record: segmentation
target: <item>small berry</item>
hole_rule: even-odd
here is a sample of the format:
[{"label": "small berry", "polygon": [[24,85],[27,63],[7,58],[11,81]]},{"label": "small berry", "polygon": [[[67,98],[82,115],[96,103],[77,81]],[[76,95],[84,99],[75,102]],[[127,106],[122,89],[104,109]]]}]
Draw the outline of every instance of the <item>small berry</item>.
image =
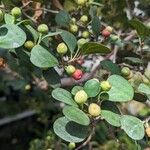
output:
[{"label": "small berry", "polygon": [[88,108],[88,111],[91,116],[96,117],[100,115],[101,114],[101,110],[100,106],[95,103],[91,103]]},{"label": "small berry", "polygon": [[43,34],[47,34],[49,30],[47,25],[45,24],[41,24],[38,26],[38,30],[37,28],[38,32],[39,32]]},{"label": "small berry", "polygon": [[71,18],[71,22],[74,24],[76,23],[76,18],[72,17],[74,18]]},{"label": "small berry", "polygon": [[106,37],[105,38],[109,37],[111,33],[107,30],[105,28],[102,32],[102,36]]},{"label": "small berry", "polygon": [[84,15],[82,17],[81,15],[80,21],[83,23],[87,23],[88,21],[88,16]]},{"label": "small berry", "polygon": [[74,73],[76,70],[74,66],[72,65],[70,65],[65,68],[66,72],[70,75]]},{"label": "small berry", "polygon": [[2,10],[0,10],[0,22],[4,19],[4,15]]},{"label": "small berry", "polygon": [[24,47],[28,50],[30,50],[34,47],[34,43],[31,41],[26,41],[24,45]]},{"label": "small berry", "polygon": [[130,70],[128,67],[123,67],[121,70],[121,74],[126,77],[129,76],[131,71]]},{"label": "small berry", "polygon": [[146,133],[149,138],[150,136],[150,127],[147,127],[145,130]]},{"label": "small berry", "polygon": [[21,9],[18,7],[14,7],[11,11],[11,13],[14,17],[19,18],[21,15]]},{"label": "small berry", "polygon": [[72,77],[76,80],[80,80],[82,78],[83,74],[83,72],[79,69],[77,69],[72,75]]},{"label": "small berry", "polygon": [[29,84],[28,83],[25,87],[25,90],[28,91],[31,89],[31,85]]},{"label": "small berry", "polygon": [[88,97],[87,93],[83,90],[79,90],[81,91],[78,91],[75,95],[74,99],[76,103],[81,104],[83,104],[87,101]]},{"label": "small berry", "polygon": [[69,150],[73,150],[76,146],[75,143],[71,142],[68,144],[68,146]]},{"label": "small berry", "polygon": [[113,28],[109,26],[108,26],[104,29],[110,32],[111,34],[113,32]]},{"label": "small berry", "polygon": [[83,44],[84,44],[88,41],[86,39],[82,38],[78,40],[77,43],[79,48],[81,48]]},{"label": "small berry", "polygon": [[124,77],[128,80],[132,78],[133,76],[133,72],[131,70],[129,76]]},{"label": "small berry", "polygon": [[90,34],[88,31],[83,31],[82,36],[84,38],[89,38]]},{"label": "small berry", "polygon": [[78,31],[78,26],[74,24],[75,25],[70,25],[70,31],[73,33],[77,33]]},{"label": "small berry", "polygon": [[79,5],[84,6],[87,1],[88,0],[76,0],[76,3]]},{"label": "small berry", "polygon": [[57,52],[62,55],[66,54],[68,50],[68,49],[65,43],[60,43],[57,47]]},{"label": "small berry", "polygon": [[102,81],[100,85],[103,91],[109,91],[111,88],[111,86],[109,82],[107,81]]}]

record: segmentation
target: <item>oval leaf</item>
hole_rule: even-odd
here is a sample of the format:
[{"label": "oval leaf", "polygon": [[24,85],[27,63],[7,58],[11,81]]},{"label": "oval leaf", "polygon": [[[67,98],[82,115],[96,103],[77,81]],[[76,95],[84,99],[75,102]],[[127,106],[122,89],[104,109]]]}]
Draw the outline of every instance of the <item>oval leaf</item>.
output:
[{"label": "oval leaf", "polygon": [[113,75],[109,77],[108,80],[110,83],[112,87],[111,88],[108,92],[107,92],[109,96],[109,100],[112,101],[120,102],[124,102],[132,100],[134,95],[134,91],[132,87],[129,82],[122,77],[118,75]]},{"label": "oval leaf", "polygon": [[91,24],[93,32],[97,35],[99,35],[100,30],[101,26],[100,20],[98,16],[94,16],[93,20],[92,18],[92,23]]},{"label": "oval leaf", "polygon": [[60,117],[62,118],[58,118],[54,123],[53,127],[54,131],[56,134],[57,135],[64,140],[68,142],[72,142],[77,143],[82,142],[87,136],[87,127],[85,126],[80,125],[72,121],[71,121],[65,117]]},{"label": "oval leaf", "polygon": [[0,32],[2,32],[6,31],[6,34],[2,36],[0,36],[0,48],[4,48],[6,49],[13,48],[17,48],[23,45],[26,40],[26,35],[24,31],[19,27],[17,25],[11,24],[6,24],[0,27]]},{"label": "oval leaf", "polygon": [[74,95],[79,91],[83,89],[83,87],[79,86],[74,86],[71,91],[72,94]]},{"label": "oval leaf", "polygon": [[34,46],[31,52],[31,56],[30,59],[33,64],[38,67],[42,68],[46,68],[53,67],[58,65],[58,60],[49,52],[44,48],[42,46],[38,45]]},{"label": "oval leaf", "polygon": [[96,54],[94,53],[107,54],[111,52],[111,50],[109,48],[104,45],[97,43],[93,42],[89,42],[87,43],[86,43],[82,46],[80,50],[81,54],[84,54],[82,55],[87,54]]},{"label": "oval leaf", "polygon": [[73,99],[71,93],[64,89],[60,88],[57,88],[53,90],[52,93],[52,97],[57,100],[65,103],[69,105],[76,106],[77,107],[78,106]]},{"label": "oval leaf", "polygon": [[5,14],[4,19],[6,24],[14,24],[15,20],[15,17],[11,15],[7,14]]},{"label": "oval leaf", "polygon": [[92,79],[90,80],[89,80],[85,83],[84,88],[85,92],[87,93],[89,97],[94,97],[98,95],[100,91],[101,87],[100,89],[100,84],[98,80],[96,79]]},{"label": "oval leaf", "polygon": [[90,120],[88,116],[81,110],[75,107],[71,106],[67,106],[63,109],[63,113],[67,119],[68,118],[70,120],[82,125],[85,125],[86,126],[90,124]]},{"label": "oval leaf", "polygon": [[125,115],[121,117],[121,128],[126,132],[129,137],[135,140],[139,140],[143,139],[145,133],[144,131],[144,127],[142,121],[137,118],[132,116]]}]

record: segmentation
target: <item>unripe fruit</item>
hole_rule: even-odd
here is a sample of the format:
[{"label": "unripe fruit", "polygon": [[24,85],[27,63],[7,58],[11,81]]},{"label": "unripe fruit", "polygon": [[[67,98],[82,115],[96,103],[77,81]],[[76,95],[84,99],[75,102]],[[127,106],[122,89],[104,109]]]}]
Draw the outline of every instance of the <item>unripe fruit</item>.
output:
[{"label": "unripe fruit", "polygon": [[4,19],[4,15],[2,10],[0,10],[0,22]]},{"label": "unripe fruit", "polygon": [[101,87],[103,91],[109,91],[111,88],[111,84],[107,81],[102,81],[100,84]]},{"label": "unripe fruit", "polygon": [[11,10],[11,13],[15,18],[19,18],[21,15],[21,9],[19,7],[15,7]]},{"label": "unripe fruit", "polygon": [[133,72],[131,70],[129,76],[124,77],[128,80],[132,78],[133,76]]},{"label": "unripe fruit", "polygon": [[110,35],[111,40],[114,41],[116,41],[120,38],[116,35]]},{"label": "unripe fruit", "polygon": [[25,48],[29,50],[30,50],[34,47],[34,43],[31,41],[26,41],[24,45]]},{"label": "unripe fruit", "polygon": [[78,91],[75,95],[74,99],[76,103],[81,104],[83,104],[87,101],[88,97],[87,93],[83,90],[79,90],[81,91]]},{"label": "unripe fruit", "polygon": [[72,142],[68,144],[68,146],[69,150],[73,150],[76,146],[75,143]]},{"label": "unripe fruit", "polygon": [[72,65],[70,65],[65,68],[66,72],[70,75],[74,73],[76,70],[74,66]]},{"label": "unripe fruit", "polygon": [[107,30],[105,28],[102,32],[102,36],[106,37],[105,38],[109,37],[111,33]]},{"label": "unripe fruit", "polygon": [[68,50],[68,49],[65,43],[60,43],[57,47],[57,52],[62,55],[66,54]]},{"label": "unripe fruit", "polygon": [[37,28],[38,32],[39,32],[43,34],[47,34],[49,30],[47,25],[45,24],[41,24],[38,26],[38,30]]},{"label": "unripe fruit", "polygon": [[90,34],[88,31],[83,31],[82,36],[84,38],[89,38]]},{"label": "unripe fruit", "polygon": [[81,15],[80,21],[84,23],[88,22],[88,16],[84,15],[82,17]]},{"label": "unripe fruit", "polygon": [[131,71],[130,70],[128,67],[123,67],[121,70],[121,74],[126,77],[129,76]]},{"label": "unripe fruit", "polygon": [[76,2],[77,4],[82,6],[85,5],[85,4],[87,0],[76,0]]},{"label": "unripe fruit", "polygon": [[88,112],[91,116],[96,117],[100,115],[101,114],[101,110],[100,106],[95,103],[91,103],[88,108]]},{"label": "unripe fruit", "polygon": [[86,39],[82,38],[78,40],[77,43],[79,48],[81,48],[83,44],[84,44],[88,41]]},{"label": "unripe fruit", "polygon": [[70,31],[73,33],[77,33],[78,31],[78,26],[74,24],[75,25],[70,25]]},{"label": "unripe fruit", "polygon": [[146,133],[149,138],[150,136],[150,127],[147,127],[145,130]]},{"label": "unripe fruit", "polygon": [[77,69],[72,75],[72,77],[76,80],[80,80],[82,78],[83,74],[83,72],[79,69]]},{"label": "unripe fruit", "polygon": [[71,22],[74,24],[76,23],[76,18],[72,17],[74,18],[71,18]]},{"label": "unripe fruit", "polygon": [[111,34],[113,32],[113,28],[109,26],[108,26],[104,29],[110,32]]},{"label": "unripe fruit", "polygon": [[28,83],[25,87],[25,90],[28,91],[31,89],[31,85],[29,84]]}]

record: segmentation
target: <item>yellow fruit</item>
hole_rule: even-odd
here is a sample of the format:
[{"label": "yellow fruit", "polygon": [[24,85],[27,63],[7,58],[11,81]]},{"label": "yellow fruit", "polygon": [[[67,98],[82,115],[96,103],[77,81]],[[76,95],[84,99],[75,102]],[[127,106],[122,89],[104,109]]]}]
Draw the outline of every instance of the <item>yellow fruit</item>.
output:
[{"label": "yellow fruit", "polygon": [[85,3],[88,1],[86,0],[76,0],[76,2],[77,4],[82,6],[86,4]]},{"label": "yellow fruit", "polygon": [[57,52],[62,55],[66,54],[68,50],[68,49],[65,43],[60,43],[57,47]]},{"label": "yellow fruit", "polygon": [[31,89],[31,85],[29,84],[28,83],[25,87],[25,90],[28,91]]},{"label": "yellow fruit", "polygon": [[68,144],[68,146],[69,150],[73,150],[76,146],[75,143],[71,142]]},{"label": "yellow fruit", "polygon": [[103,91],[109,91],[111,88],[111,84],[107,81],[102,81],[100,85]]},{"label": "yellow fruit", "polygon": [[45,24],[41,24],[38,26],[38,30],[37,28],[38,32],[39,32],[43,34],[47,34],[49,30],[47,25]]},{"label": "yellow fruit", "polygon": [[82,104],[83,104],[87,101],[88,97],[88,96],[84,90],[82,90],[78,91],[75,95],[74,100],[77,102],[75,103]]},{"label": "yellow fruit", "polygon": [[73,33],[77,33],[78,31],[78,26],[74,24],[75,25],[70,25],[70,31]]},{"label": "yellow fruit", "polygon": [[86,43],[88,41],[86,39],[82,38],[78,40],[77,43],[79,48],[83,46],[82,45]]},{"label": "yellow fruit", "polygon": [[24,45],[24,47],[28,50],[30,50],[34,47],[34,43],[31,41],[26,41]]},{"label": "yellow fruit", "polygon": [[82,17],[81,15],[80,21],[84,23],[88,22],[88,16],[84,15]]},{"label": "yellow fruit", "polygon": [[111,26],[107,26],[105,29],[111,33],[113,32],[113,28]]},{"label": "yellow fruit", "polygon": [[130,70],[128,67],[123,67],[121,70],[121,74],[126,77],[129,76],[131,71]]},{"label": "yellow fruit", "polygon": [[19,7],[15,7],[11,10],[11,14],[15,17],[17,18],[21,16],[21,9]]},{"label": "yellow fruit", "polygon": [[86,39],[87,38],[89,38],[90,34],[88,31],[83,31],[82,36],[82,37]]},{"label": "yellow fruit", "polygon": [[96,117],[100,115],[101,113],[101,109],[99,105],[95,103],[91,103],[88,108],[88,111],[91,116]]}]

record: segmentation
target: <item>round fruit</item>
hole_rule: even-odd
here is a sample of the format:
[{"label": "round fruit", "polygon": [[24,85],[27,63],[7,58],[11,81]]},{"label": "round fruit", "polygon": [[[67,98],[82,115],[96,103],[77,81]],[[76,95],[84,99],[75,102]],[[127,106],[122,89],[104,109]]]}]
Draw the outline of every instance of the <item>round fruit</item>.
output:
[{"label": "round fruit", "polygon": [[66,72],[70,75],[74,73],[76,70],[74,66],[72,65],[70,65],[65,68]]},{"label": "round fruit", "polygon": [[37,28],[38,32],[39,32],[43,34],[47,34],[49,30],[47,25],[45,24],[41,24],[38,26],[38,30]]},{"label": "round fruit", "polygon": [[88,96],[84,90],[81,90],[76,93],[74,98],[75,102],[79,104],[83,104],[87,101],[88,97]]},{"label": "round fruit", "polygon": [[11,11],[11,13],[14,17],[19,18],[21,15],[21,9],[18,7],[14,7]]},{"label": "round fruit", "polygon": [[111,40],[114,41],[116,41],[120,38],[116,35],[110,35]]},{"label": "round fruit", "polygon": [[31,85],[29,84],[28,83],[25,87],[26,92],[27,91],[31,89]]},{"label": "round fruit", "polygon": [[89,38],[90,34],[88,31],[83,31],[82,36],[84,38]]},{"label": "round fruit", "polygon": [[83,72],[79,69],[77,69],[72,75],[72,77],[76,80],[80,80],[82,78],[83,74]]},{"label": "round fruit", "polygon": [[126,77],[129,76],[131,71],[130,70],[128,67],[123,67],[121,70],[121,74]]},{"label": "round fruit", "polygon": [[113,28],[109,26],[108,26],[104,29],[110,32],[111,34],[113,32]]},{"label": "round fruit", "polygon": [[74,33],[78,32],[78,26],[74,24],[75,25],[70,25],[70,30],[73,34]]},{"label": "round fruit", "polygon": [[106,37],[105,38],[109,37],[111,33],[107,30],[105,28],[102,32],[102,36]]},{"label": "round fruit", "polygon": [[29,50],[30,50],[34,47],[34,43],[31,41],[26,41],[24,45],[25,48]]},{"label": "round fruit", "polygon": [[68,49],[65,43],[60,43],[57,47],[57,51],[58,53],[63,55],[67,53]]},{"label": "round fruit", "polygon": [[76,0],[76,2],[77,4],[82,6],[85,5],[85,4],[87,0]]},{"label": "round fruit", "polygon": [[72,142],[68,144],[68,146],[69,150],[73,150],[76,146],[75,143]]},{"label": "round fruit", "polygon": [[131,70],[129,76],[124,77],[128,80],[132,78],[133,76],[133,72]]},{"label": "round fruit", "polygon": [[88,41],[86,39],[82,38],[78,40],[77,43],[79,48],[83,46],[82,45],[86,43]]},{"label": "round fruit", "polygon": [[76,18],[72,17],[74,18],[71,18],[71,22],[74,24],[76,23]]},{"label": "round fruit", "polygon": [[91,103],[88,108],[88,111],[91,116],[96,117],[100,115],[101,114],[101,110],[100,106],[95,103]]},{"label": "round fruit", "polygon": [[2,10],[0,10],[0,22],[4,19],[4,15]]},{"label": "round fruit", "polygon": [[109,91],[111,88],[111,86],[109,82],[107,81],[102,81],[100,85],[103,91]]},{"label": "round fruit", "polygon": [[150,127],[147,127],[145,131],[148,137],[150,137]]},{"label": "round fruit", "polygon": [[80,21],[84,23],[88,22],[88,16],[84,15],[82,17],[81,15]]}]

